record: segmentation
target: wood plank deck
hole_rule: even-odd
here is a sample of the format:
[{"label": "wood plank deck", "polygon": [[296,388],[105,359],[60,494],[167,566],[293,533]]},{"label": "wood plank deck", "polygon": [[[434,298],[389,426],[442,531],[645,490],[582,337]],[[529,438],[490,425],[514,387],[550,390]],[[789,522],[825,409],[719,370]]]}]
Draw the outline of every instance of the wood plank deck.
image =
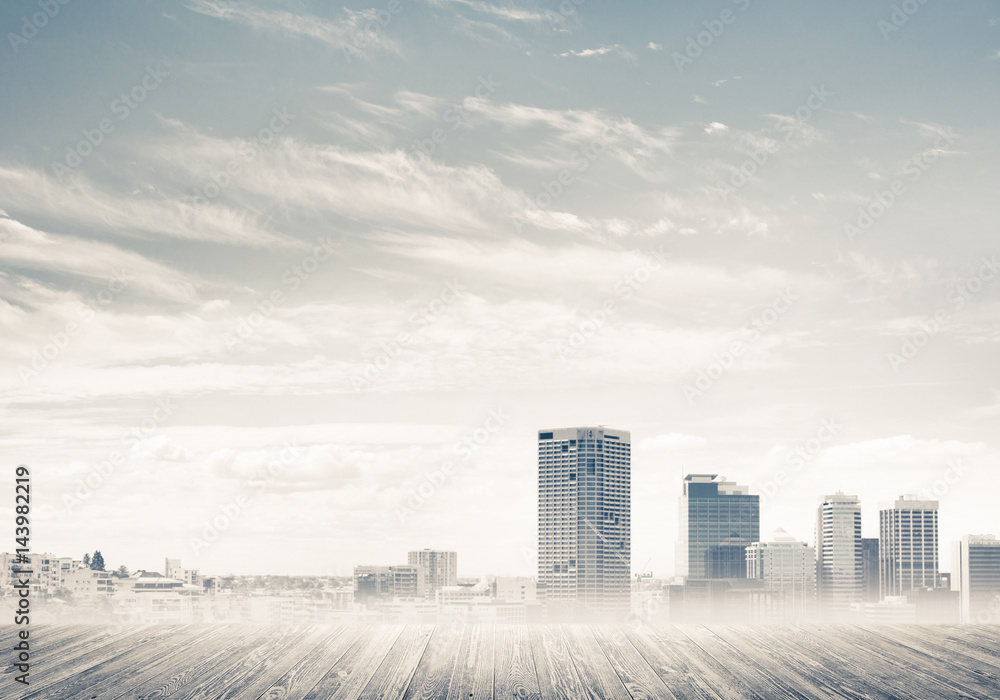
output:
[{"label": "wood plank deck", "polygon": [[[531,625],[432,626],[428,625],[314,625],[291,628],[257,625],[69,626],[50,625],[33,627],[30,686],[16,683],[9,663],[0,671],[0,698],[48,700],[154,700],[355,700],[359,698],[432,700],[635,699],[854,698],[1000,699],[1000,627],[830,626],[775,627]],[[0,626],[0,642],[11,657],[14,639],[10,625]]]}]

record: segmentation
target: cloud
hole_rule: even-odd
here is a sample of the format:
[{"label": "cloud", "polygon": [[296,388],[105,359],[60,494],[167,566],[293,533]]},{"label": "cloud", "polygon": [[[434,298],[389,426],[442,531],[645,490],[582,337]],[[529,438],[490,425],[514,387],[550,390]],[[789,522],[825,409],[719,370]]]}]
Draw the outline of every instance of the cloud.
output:
[{"label": "cloud", "polygon": [[652,42],[652,41],[647,44],[647,48],[653,51],[659,51],[663,50],[663,45],[658,43]]},{"label": "cloud", "polygon": [[619,44],[601,46],[595,49],[571,50],[561,53],[555,55],[560,58],[573,57],[587,58],[615,53],[629,60],[636,60],[635,54]]},{"label": "cloud", "polygon": [[711,134],[729,131],[729,127],[719,122],[712,122],[707,125],[704,128],[705,133]]},{"label": "cloud", "polygon": [[364,50],[372,48],[398,52],[398,45],[383,32],[371,32],[366,28],[368,24],[374,22],[379,25],[378,11],[374,9],[355,11],[343,8],[343,16],[339,21],[331,22],[313,15],[297,14],[281,10],[270,10],[247,4],[217,0],[190,0],[186,8],[200,14],[248,26],[258,31],[292,37],[304,37],[323,42],[337,48],[352,47],[352,55],[363,55]]},{"label": "cloud", "polygon": [[194,302],[197,289],[207,286],[204,281],[150,260],[138,254],[120,249],[110,244],[69,236],[55,236],[29,227],[9,217],[0,209],[0,259],[6,266],[24,268],[39,272],[64,273],[84,278],[91,282],[106,285],[112,280],[118,279],[118,283],[124,285],[128,294],[144,294],[169,301]]}]

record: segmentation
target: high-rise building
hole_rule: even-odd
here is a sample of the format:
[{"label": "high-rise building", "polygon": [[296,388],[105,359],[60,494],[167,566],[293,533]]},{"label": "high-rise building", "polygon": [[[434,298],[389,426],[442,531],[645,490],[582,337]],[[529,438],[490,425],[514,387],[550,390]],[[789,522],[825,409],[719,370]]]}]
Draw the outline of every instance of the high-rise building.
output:
[{"label": "high-rise building", "polygon": [[622,620],[628,615],[630,600],[630,432],[602,427],[576,427],[538,431],[538,585],[540,598],[544,600],[550,619],[589,619]]},{"label": "high-rise building", "polygon": [[444,551],[425,549],[418,551],[412,551],[408,553],[408,565],[424,567],[425,573],[425,593],[428,598],[434,598],[438,590],[445,586],[457,586],[457,553],[453,551]]},{"label": "high-rise building", "polygon": [[759,495],[749,495],[749,487],[738,485],[713,474],[692,474],[685,477],[683,483],[683,494],[680,499],[680,538],[677,548],[677,575],[686,579],[700,580],[746,578],[746,547],[760,539],[759,526]]},{"label": "high-rise building", "polygon": [[876,603],[880,601],[880,583],[879,538],[862,538],[862,603]]},{"label": "high-rise building", "polygon": [[817,586],[821,613],[831,616],[838,616],[847,613],[853,604],[861,604],[863,593],[863,564],[860,503],[857,496],[838,493],[825,497],[817,512],[816,543]]},{"label": "high-rise building", "polygon": [[938,502],[919,498],[912,495],[905,495],[895,501],[880,505],[880,589],[882,598],[889,596],[904,596],[911,591],[937,587],[939,574],[938,561]]},{"label": "high-rise building", "polygon": [[805,542],[798,541],[779,528],[775,533],[771,542],[754,542],[746,548],[746,578],[763,581],[765,590],[781,591],[783,599],[778,609],[778,621],[802,620],[813,615],[816,591],[815,578],[816,572],[814,547]]},{"label": "high-rise building", "polygon": [[1000,624],[1000,541],[992,535],[965,535],[960,542],[955,542],[952,576],[952,589],[960,592],[960,601],[962,621],[971,624]]}]

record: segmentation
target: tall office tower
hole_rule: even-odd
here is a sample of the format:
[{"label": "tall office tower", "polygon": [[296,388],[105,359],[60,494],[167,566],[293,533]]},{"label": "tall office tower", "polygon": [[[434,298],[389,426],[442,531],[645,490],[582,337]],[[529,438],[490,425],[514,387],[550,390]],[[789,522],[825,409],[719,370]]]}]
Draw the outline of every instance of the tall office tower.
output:
[{"label": "tall office tower", "polygon": [[960,591],[960,602],[963,622],[970,624],[1000,624],[1000,541],[992,535],[965,535],[960,542],[955,542],[952,578],[952,589]]},{"label": "tall office tower", "polygon": [[848,612],[852,604],[861,602],[863,594],[863,564],[861,526],[861,511],[858,497],[839,492],[825,497],[817,512],[816,541],[816,558],[818,595],[822,613],[832,616],[842,615]]},{"label": "tall office tower", "polygon": [[418,551],[412,551],[408,553],[408,564],[423,567],[425,571],[425,588],[427,597],[433,599],[437,591],[446,586],[457,586],[457,553],[453,551],[442,551],[425,549]]},{"label": "tall office tower", "polygon": [[683,483],[683,494],[680,499],[680,540],[677,547],[677,575],[691,580],[746,578],[746,547],[760,539],[759,526],[759,495],[749,495],[749,488],[726,481],[716,475],[694,474],[685,476]]},{"label": "tall office tower", "polygon": [[538,579],[539,597],[544,599],[549,619],[584,619],[623,620],[630,609],[630,432],[601,427],[577,427],[538,431]]},{"label": "tall office tower", "polygon": [[772,542],[755,542],[746,548],[746,578],[763,581],[765,589],[783,592],[782,616],[784,620],[802,620],[813,615],[816,595],[816,572],[814,547],[805,542],[797,541],[781,529],[775,531]]},{"label": "tall office tower", "polygon": [[888,596],[902,596],[915,590],[937,587],[939,574],[938,561],[938,502],[920,499],[913,495],[906,495],[893,502],[880,505],[880,590],[882,599]]},{"label": "tall office tower", "polygon": [[880,583],[879,538],[862,538],[862,603],[878,603],[880,599]]}]

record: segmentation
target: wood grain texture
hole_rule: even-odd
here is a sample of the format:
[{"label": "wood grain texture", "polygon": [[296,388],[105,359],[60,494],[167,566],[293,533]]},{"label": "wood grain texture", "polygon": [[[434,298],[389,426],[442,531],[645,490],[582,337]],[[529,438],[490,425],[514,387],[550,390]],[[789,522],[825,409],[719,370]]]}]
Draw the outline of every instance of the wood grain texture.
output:
[{"label": "wood grain texture", "polygon": [[[482,625],[306,625],[295,627],[193,624],[152,626],[57,625],[32,628],[31,686],[16,684],[8,666],[0,676],[0,696],[6,700],[367,700],[582,700],[692,700],[842,698],[873,700],[960,698],[994,700],[1000,696],[1000,627],[891,626],[871,627],[816,625],[785,627],[704,626]],[[0,626],[0,641],[12,651],[16,638],[9,626]]]}]

